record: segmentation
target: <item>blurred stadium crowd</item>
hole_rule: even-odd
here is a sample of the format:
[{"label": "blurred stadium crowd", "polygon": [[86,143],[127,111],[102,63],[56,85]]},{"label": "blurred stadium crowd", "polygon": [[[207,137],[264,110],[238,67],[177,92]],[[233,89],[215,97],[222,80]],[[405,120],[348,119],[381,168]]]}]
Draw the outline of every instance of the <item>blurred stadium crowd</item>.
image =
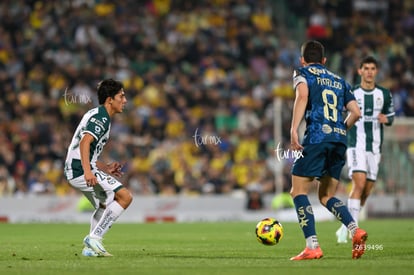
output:
[{"label": "blurred stadium crowd", "polygon": [[[381,62],[380,82],[392,91],[398,116],[414,116],[414,46],[413,42],[414,25],[413,4],[407,0],[379,1],[387,5],[369,5],[372,1],[315,1],[301,0],[279,1],[255,0],[151,0],[141,1],[129,0],[109,1],[101,0],[44,1],[4,0],[0,5],[0,196],[21,196],[33,194],[53,194],[64,195],[73,193],[62,173],[66,151],[74,129],[85,111],[97,105],[95,88],[100,79],[112,77],[124,83],[129,101],[126,111],[112,121],[112,137],[106,148],[103,159],[124,162],[124,183],[134,194],[149,195],[228,193],[239,191],[259,190],[266,193],[274,192],[275,173],[282,173],[285,189],[289,186],[289,158],[280,164],[274,154],[277,144],[288,144],[293,91],[291,87],[292,69],[299,65],[299,46],[306,39],[315,38],[325,43],[330,68],[347,78],[351,84],[357,83],[356,69],[362,56],[373,53]],[[282,141],[273,139],[274,99],[277,95],[283,97],[282,126]],[[304,22],[302,36],[298,35],[299,22]]]}]

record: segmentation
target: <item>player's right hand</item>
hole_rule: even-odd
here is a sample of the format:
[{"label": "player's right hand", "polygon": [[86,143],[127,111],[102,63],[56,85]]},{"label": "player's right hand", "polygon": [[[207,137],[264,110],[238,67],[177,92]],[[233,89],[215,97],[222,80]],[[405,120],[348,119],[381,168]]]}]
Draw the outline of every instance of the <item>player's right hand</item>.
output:
[{"label": "player's right hand", "polygon": [[297,132],[293,131],[291,133],[291,149],[297,151],[303,150],[303,146],[299,143],[299,138]]},{"label": "player's right hand", "polygon": [[90,171],[85,171],[84,177],[86,182],[87,186],[93,187],[94,186],[98,183],[97,180],[97,179],[94,174]]}]

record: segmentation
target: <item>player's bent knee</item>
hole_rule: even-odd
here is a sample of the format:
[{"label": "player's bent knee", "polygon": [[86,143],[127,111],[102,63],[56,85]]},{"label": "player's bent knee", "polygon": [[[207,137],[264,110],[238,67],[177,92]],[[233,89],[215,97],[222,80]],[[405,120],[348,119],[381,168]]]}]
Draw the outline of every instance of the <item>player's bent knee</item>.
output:
[{"label": "player's bent knee", "polygon": [[132,203],[133,198],[131,194],[128,192],[127,202],[128,206]]},{"label": "player's bent knee", "polygon": [[295,190],[291,189],[290,191],[290,195],[293,199],[298,195],[300,195],[298,194],[300,193]]},{"label": "player's bent knee", "polygon": [[115,200],[125,209],[130,205],[133,199],[133,198],[130,192],[126,188],[122,188],[117,192],[115,194]]},{"label": "player's bent knee", "polygon": [[124,206],[124,208],[127,208],[132,202],[133,198],[129,191],[127,192],[126,193],[123,198]]},{"label": "player's bent knee", "polygon": [[319,200],[322,205],[325,206],[326,206],[327,202],[331,197],[332,199],[332,196],[319,196]]}]

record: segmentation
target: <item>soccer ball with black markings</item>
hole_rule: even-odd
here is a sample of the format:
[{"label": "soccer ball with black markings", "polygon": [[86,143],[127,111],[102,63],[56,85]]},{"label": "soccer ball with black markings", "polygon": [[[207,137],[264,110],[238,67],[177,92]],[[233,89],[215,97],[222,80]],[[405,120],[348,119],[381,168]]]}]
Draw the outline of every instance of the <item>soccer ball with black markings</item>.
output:
[{"label": "soccer ball with black markings", "polygon": [[278,244],[281,239],[283,238],[284,232],[282,224],[275,219],[273,218],[265,218],[258,222],[256,226],[256,230],[255,231],[258,242],[265,245],[272,246]]}]

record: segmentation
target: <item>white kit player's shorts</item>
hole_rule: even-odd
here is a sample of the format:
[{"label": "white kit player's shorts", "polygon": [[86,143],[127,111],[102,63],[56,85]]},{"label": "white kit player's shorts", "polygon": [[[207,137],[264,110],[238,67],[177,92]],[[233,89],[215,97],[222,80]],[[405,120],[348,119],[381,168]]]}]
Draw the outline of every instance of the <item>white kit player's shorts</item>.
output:
[{"label": "white kit player's shorts", "polygon": [[99,208],[99,203],[107,205],[114,200],[114,196],[116,191],[123,187],[122,183],[115,178],[97,169],[91,170],[96,177],[98,182],[94,187],[88,186],[83,175],[79,177],[69,180],[69,183],[75,188],[81,191],[87,198],[92,204],[95,208]]},{"label": "white kit player's shorts", "polygon": [[365,172],[367,176],[367,180],[376,181],[379,168],[380,158],[381,160],[381,154],[379,153],[368,152],[357,148],[347,148],[347,161],[349,169],[349,177],[352,178],[352,172]]}]

